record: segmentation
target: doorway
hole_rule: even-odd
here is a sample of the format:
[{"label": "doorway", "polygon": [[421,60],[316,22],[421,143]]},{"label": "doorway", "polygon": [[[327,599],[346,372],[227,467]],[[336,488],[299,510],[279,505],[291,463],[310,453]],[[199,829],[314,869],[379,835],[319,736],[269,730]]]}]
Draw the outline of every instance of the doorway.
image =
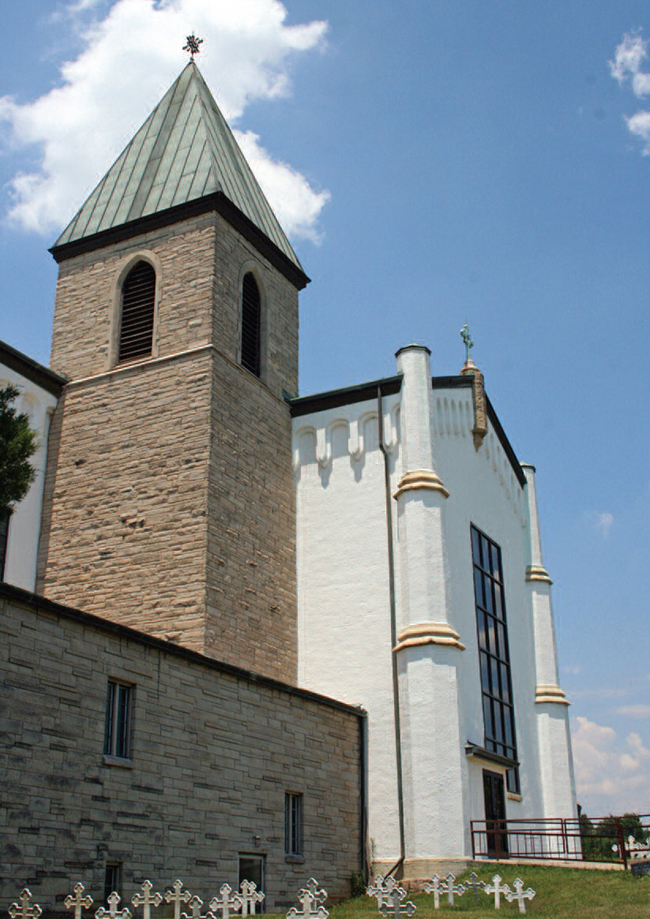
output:
[{"label": "doorway", "polygon": [[486,829],[487,851],[488,856],[497,859],[508,856],[508,845],[505,800],[505,782],[502,774],[483,770],[483,777]]}]

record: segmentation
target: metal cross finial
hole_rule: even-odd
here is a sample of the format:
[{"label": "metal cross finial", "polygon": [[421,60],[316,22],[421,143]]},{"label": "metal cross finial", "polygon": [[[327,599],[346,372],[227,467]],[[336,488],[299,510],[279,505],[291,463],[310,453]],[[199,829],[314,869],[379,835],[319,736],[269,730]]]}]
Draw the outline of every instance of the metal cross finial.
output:
[{"label": "metal cross finial", "polygon": [[85,889],[83,883],[77,883],[74,888],[74,898],[71,894],[63,901],[66,908],[70,909],[74,908],[74,919],[81,919],[82,908],[90,908],[93,903],[93,898],[89,895],[84,897],[83,894]]},{"label": "metal cross finial", "polygon": [[469,330],[468,323],[466,322],[460,331],[460,335],[465,345],[466,351],[466,361],[470,361],[470,351],[474,344]]},{"label": "metal cross finial", "polygon": [[187,46],[184,46],[183,51],[188,51],[191,55],[191,59],[193,62],[194,55],[200,53],[200,49],[199,45],[203,43],[203,39],[197,38],[193,32],[192,34],[186,37]]}]

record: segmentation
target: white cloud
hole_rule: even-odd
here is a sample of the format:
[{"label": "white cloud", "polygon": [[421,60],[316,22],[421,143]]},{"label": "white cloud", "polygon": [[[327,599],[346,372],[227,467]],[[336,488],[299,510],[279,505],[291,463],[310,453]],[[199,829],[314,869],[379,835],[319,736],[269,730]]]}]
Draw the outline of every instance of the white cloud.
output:
[{"label": "white cloud", "polygon": [[626,119],[627,126],[631,133],[641,138],[644,142],[643,155],[650,155],[650,112],[643,110]]},{"label": "white cloud", "polygon": [[[611,74],[622,87],[629,80],[634,95],[639,98],[650,94],[650,73],[643,72],[641,68],[648,55],[647,48],[648,42],[643,40],[639,30],[625,35],[622,41],[616,49],[614,61],[608,61]],[[632,116],[625,119],[629,132],[643,140],[642,155],[650,155],[650,112],[641,110]]]},{"label": "white cloud", "polygon": [[316,193],[301,174],[285,163],[273,161],[267,152],[259,144],[259,137],[251,132],[242,133],[235,130],[235,135],[239,144],[265,193],[271,202],[275,201],[274,210],[283,227],[289,234],[312,239],[316,243],[318,239],[316,226],[318,217],[322,208],[331,199],[328,191]]},{"label": "white cloud", "polygon": [[614,713],[629,717],[643,719],[650,718],[650,705],[640,704],[633,704],[635,705],[622,706],[616,709]]},{"label": "white cloud", "polygon": [[648,813],[650,806],[650,750],[644,746],[641,736],[637,733],[631,733],[622,741],[614,729],[594,723],[583,717],[576,717],[572,730],[572,740],[578,800],[590,816],[603,816],[610,813],[619,814],[626,812]]},{"label": "white cloud", "polygon": [[[25,228],[49,233],[67,222],[136,131],[186,62],[181,50],[189,30],[204,38],[199,65],[229,123],[235,122],[252,100],[277,98],[290,92],[289,67],[293,54],[323,47],[327,24],[318,20],[302,25],[285,25],[286,8],[277,0],[117,0],[104,17],[83,28],[83,48],[77,58],[62,65],[60,85],[30,103],[21,105],[6,97],[0,100],[0,120],[9,121],[13,146],[38,145],[42,151],[41,167],[33,172],[16,174],[10,184],[12,203],[9,217]],[[294,235],[317,239],[317,218],[330,195],[313,190],[305,178],[285,164],[274,162],[252,134],[247,146],[256,149],[261,182],[273,208],[288,221]],[[72,15],[93,7],[93,0],[77,0],[67,8]]]},{"label": "white cloud", "polygon": [[[647,42],[642,39],[639,30],[625,35],[622,42],[616,48],[614,61],[608,61],[611,75],[622,85],[626,80],[631,78],[633,83],[636,76],[640,74],[641,63],[647,58]],[[642,95],[642,90],[639,94],[633,84],[633,89],[637,95]]]},{"label": "white cloud", "polygon": [[614,519],[613,515],[608,512],[603,513],[598,513],[597,516],[596,524],[602,535],[606,538],[613,523]]}]

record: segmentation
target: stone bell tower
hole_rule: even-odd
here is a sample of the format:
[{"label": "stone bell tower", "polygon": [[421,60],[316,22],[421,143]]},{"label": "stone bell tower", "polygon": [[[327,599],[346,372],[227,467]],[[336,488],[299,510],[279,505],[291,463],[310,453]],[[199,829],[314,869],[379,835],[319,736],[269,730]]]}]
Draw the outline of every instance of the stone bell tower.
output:
[{"label": "stone bell tower", "polygon": [[51,249],[60,267],[55,309],[51,366],[69,380],[55,418],[40,549],[38,590],[48,597],[269,676],[294,683],[296,674],[295,510],[291,461],[290,416],[284,396],[298,394],[298,291],[309,282],[194,62],[189,63]]}]

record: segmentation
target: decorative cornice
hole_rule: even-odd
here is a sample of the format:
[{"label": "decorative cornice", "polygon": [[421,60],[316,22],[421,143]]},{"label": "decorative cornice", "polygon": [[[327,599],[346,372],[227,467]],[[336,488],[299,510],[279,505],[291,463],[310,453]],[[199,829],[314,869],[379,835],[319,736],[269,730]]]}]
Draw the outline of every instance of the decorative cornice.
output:
[{"label": "decorative cornice", "polygon": [[440,622],[420,622],[409,626],[402,630],[398,636],[398,642],[393,650],[397,652],[405,648],[429,644],[437,644],[455,647],[464,651],[465,645],[459,640],[459,634],[448,623]]},{"label": "decorative cornice", "polygon": [[543,582],[551,585],[553,582],[544,567],[540,565],[531,565],[526,568],[526,582]]},{"label": "decorative cornice", "polygon": [[427,490],[438,491],[442,493],[444,497],[449,497],[449,493],[445,487],[441,480],[433,470],[420,469],[407,472],[400,481],[393,497],[397,500],[404,492],[415,490]]},{"label": "decorative cornice", "polygon": [[536,688],[535,703],[537,704],[550,702],[568,706],[570,703],[566,698],[565,694],[561,688],[555,684],[538,684]]}]

